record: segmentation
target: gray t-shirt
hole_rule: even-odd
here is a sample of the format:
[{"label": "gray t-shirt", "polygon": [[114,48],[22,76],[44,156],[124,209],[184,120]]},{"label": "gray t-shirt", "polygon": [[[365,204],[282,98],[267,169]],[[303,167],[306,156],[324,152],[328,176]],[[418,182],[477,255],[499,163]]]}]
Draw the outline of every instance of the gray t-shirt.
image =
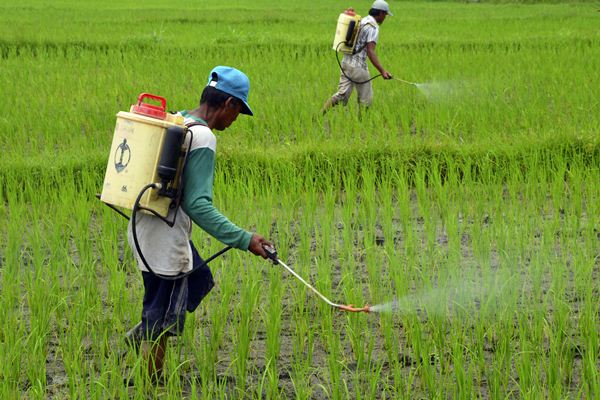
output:
[{"label": "gray t-shirt", "polygon": [[345,54],[343,59],[344,63],[352,67],[357,68],[368,69],[366,60],[367,58],[367,51],[366,47],[367,43],[372,42],[377,43],[379,32],[379,27],[373,16],[369,15],[361,19],[359,35],[355,47],[356,54]]}]

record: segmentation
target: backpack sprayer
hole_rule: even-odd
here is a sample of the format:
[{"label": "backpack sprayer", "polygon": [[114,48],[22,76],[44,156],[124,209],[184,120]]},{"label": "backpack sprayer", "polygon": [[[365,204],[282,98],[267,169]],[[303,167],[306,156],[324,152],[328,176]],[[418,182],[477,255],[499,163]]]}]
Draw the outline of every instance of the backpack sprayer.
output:
[{"label": "backpack sprayer", "polygon": [[333,50],[347,54],[356,54],[354,48],[359,35],[361,16],[356,14],[353,9],[349,8],[339,15],[333,45]]},{"label": "backpack sprayer", "polygon": [[[154,275],[167,280],[180,279],[194,272],[200,265],[185,273],[174,276],[157,275],[149,265],[142,253],[138,240],[136,228],[136,216],[139,211],[158,217],[171,227],[175,224],[178,209],[181,201],[183,172],[193,135],[184,122],[183,116],[166,113],[166,98],[142,92],[136,105],[132,105],[129,112],[120,111],[117,115],[117,119],[100,200],[126,218],[130,218],[117,207],[131,210],[132,232],[135,246],[138,254],[145,267]],[[229,250],[228,246],[206,260],[204,265]],[[147,98],[160,102],[160,106],[144,103]],[[172,220],[167,219],[171,210],[174,210]],[[186,144],[185,137],[189,132],[189,140]]]},{"label": "backpack sprayer", "polygon": [[[154,214],[165,219],[173,203],[178,204],[182,163],[187,153],[187,147],[183,143],[187,128],[183,122],[183,117],[165,112],[166,100],[162,97],[146,93],[139,94],[137,105],[132,105],[129,112],[120,111],[117,115],[117,120],[104,180],[103,189],[100,200],[111,205],[133,210],[136,202],[144,212]],[[151,192],[146,190],[137,201],[141,189],[148,183],[153,184]],[[144,103],[144,99],[152,99],[160,102],[161,106]]]},{"label": "backpack sprayer", "polygon": [[[350,81],[356,84],[362,84],[367,83],[381,76],[381,73],[364,81],[355,81],[346,74],[341,64],[338,53],[348,54],[353,55],[362,51],[366,45],[366,44],[359,48],[356,47],[361,28],[361,16],[356,14],[352,8],[349,8],[339,15],[332,48],[336,53],[336,60],[343,75]],[[397,78],[391,78],[403,83],[418,87],[419,84],[401,79]]]}]

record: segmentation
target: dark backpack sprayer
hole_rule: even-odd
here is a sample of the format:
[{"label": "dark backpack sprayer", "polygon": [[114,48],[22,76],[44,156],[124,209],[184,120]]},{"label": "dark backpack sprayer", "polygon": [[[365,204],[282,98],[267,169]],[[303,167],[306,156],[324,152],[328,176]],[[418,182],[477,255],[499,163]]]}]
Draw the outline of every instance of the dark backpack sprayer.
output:
[{"label": "dark backpack sprayer", "polygon": [[[132,105],[129,112],[120,111],[117,115],[117,119],[100,200],[126,218],[130,218],[118,208],[131,209],[132,231],[135,247],[140,259],[149,272],[163,279],[171,280],[180,279],[190,274],[230,249],[229,246],[210,257],[201,265],[185,273],[174,276],[156,275],[143,255],[138,240],[136,229],[136,216],[139,211],[158,217],[171,227],[174,225],[182,195],[182,179],[188,152],[193,137],[189,127],[185,125],[183,116],[166,113],[166,98],[142,92],[136,105]],[[160,102],[160,106],[144,103],[145,98]],[[173,220],[167,219],[172,210]],[[184,139],[189,133],[189,141]]]}]

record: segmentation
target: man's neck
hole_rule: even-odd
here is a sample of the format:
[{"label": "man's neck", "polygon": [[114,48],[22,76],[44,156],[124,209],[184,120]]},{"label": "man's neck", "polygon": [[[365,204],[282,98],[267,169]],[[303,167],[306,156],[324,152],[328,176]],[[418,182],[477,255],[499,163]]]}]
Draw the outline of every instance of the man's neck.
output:
[{"label": "man's neck", "polygon": [[188,114],[193,117],[198,118],[204,121],[211,130],[214,126],[214,112],[209,108],[207,104],[203,104],[193,110],[189,111],[188,110]]}]

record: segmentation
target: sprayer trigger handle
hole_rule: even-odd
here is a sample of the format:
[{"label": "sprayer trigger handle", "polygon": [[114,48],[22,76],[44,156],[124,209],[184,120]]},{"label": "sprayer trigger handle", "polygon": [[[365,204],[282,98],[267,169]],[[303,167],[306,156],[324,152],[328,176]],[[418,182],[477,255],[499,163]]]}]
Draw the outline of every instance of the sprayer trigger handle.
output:
[{"label": "sprayer trigger handle", "polygon": [[278,257],[276,249],[275,250],[274,246],[263,244],[262,246],[266,253],[268,257],[268,258],[272,260],[274,264],[278,264]]}]

